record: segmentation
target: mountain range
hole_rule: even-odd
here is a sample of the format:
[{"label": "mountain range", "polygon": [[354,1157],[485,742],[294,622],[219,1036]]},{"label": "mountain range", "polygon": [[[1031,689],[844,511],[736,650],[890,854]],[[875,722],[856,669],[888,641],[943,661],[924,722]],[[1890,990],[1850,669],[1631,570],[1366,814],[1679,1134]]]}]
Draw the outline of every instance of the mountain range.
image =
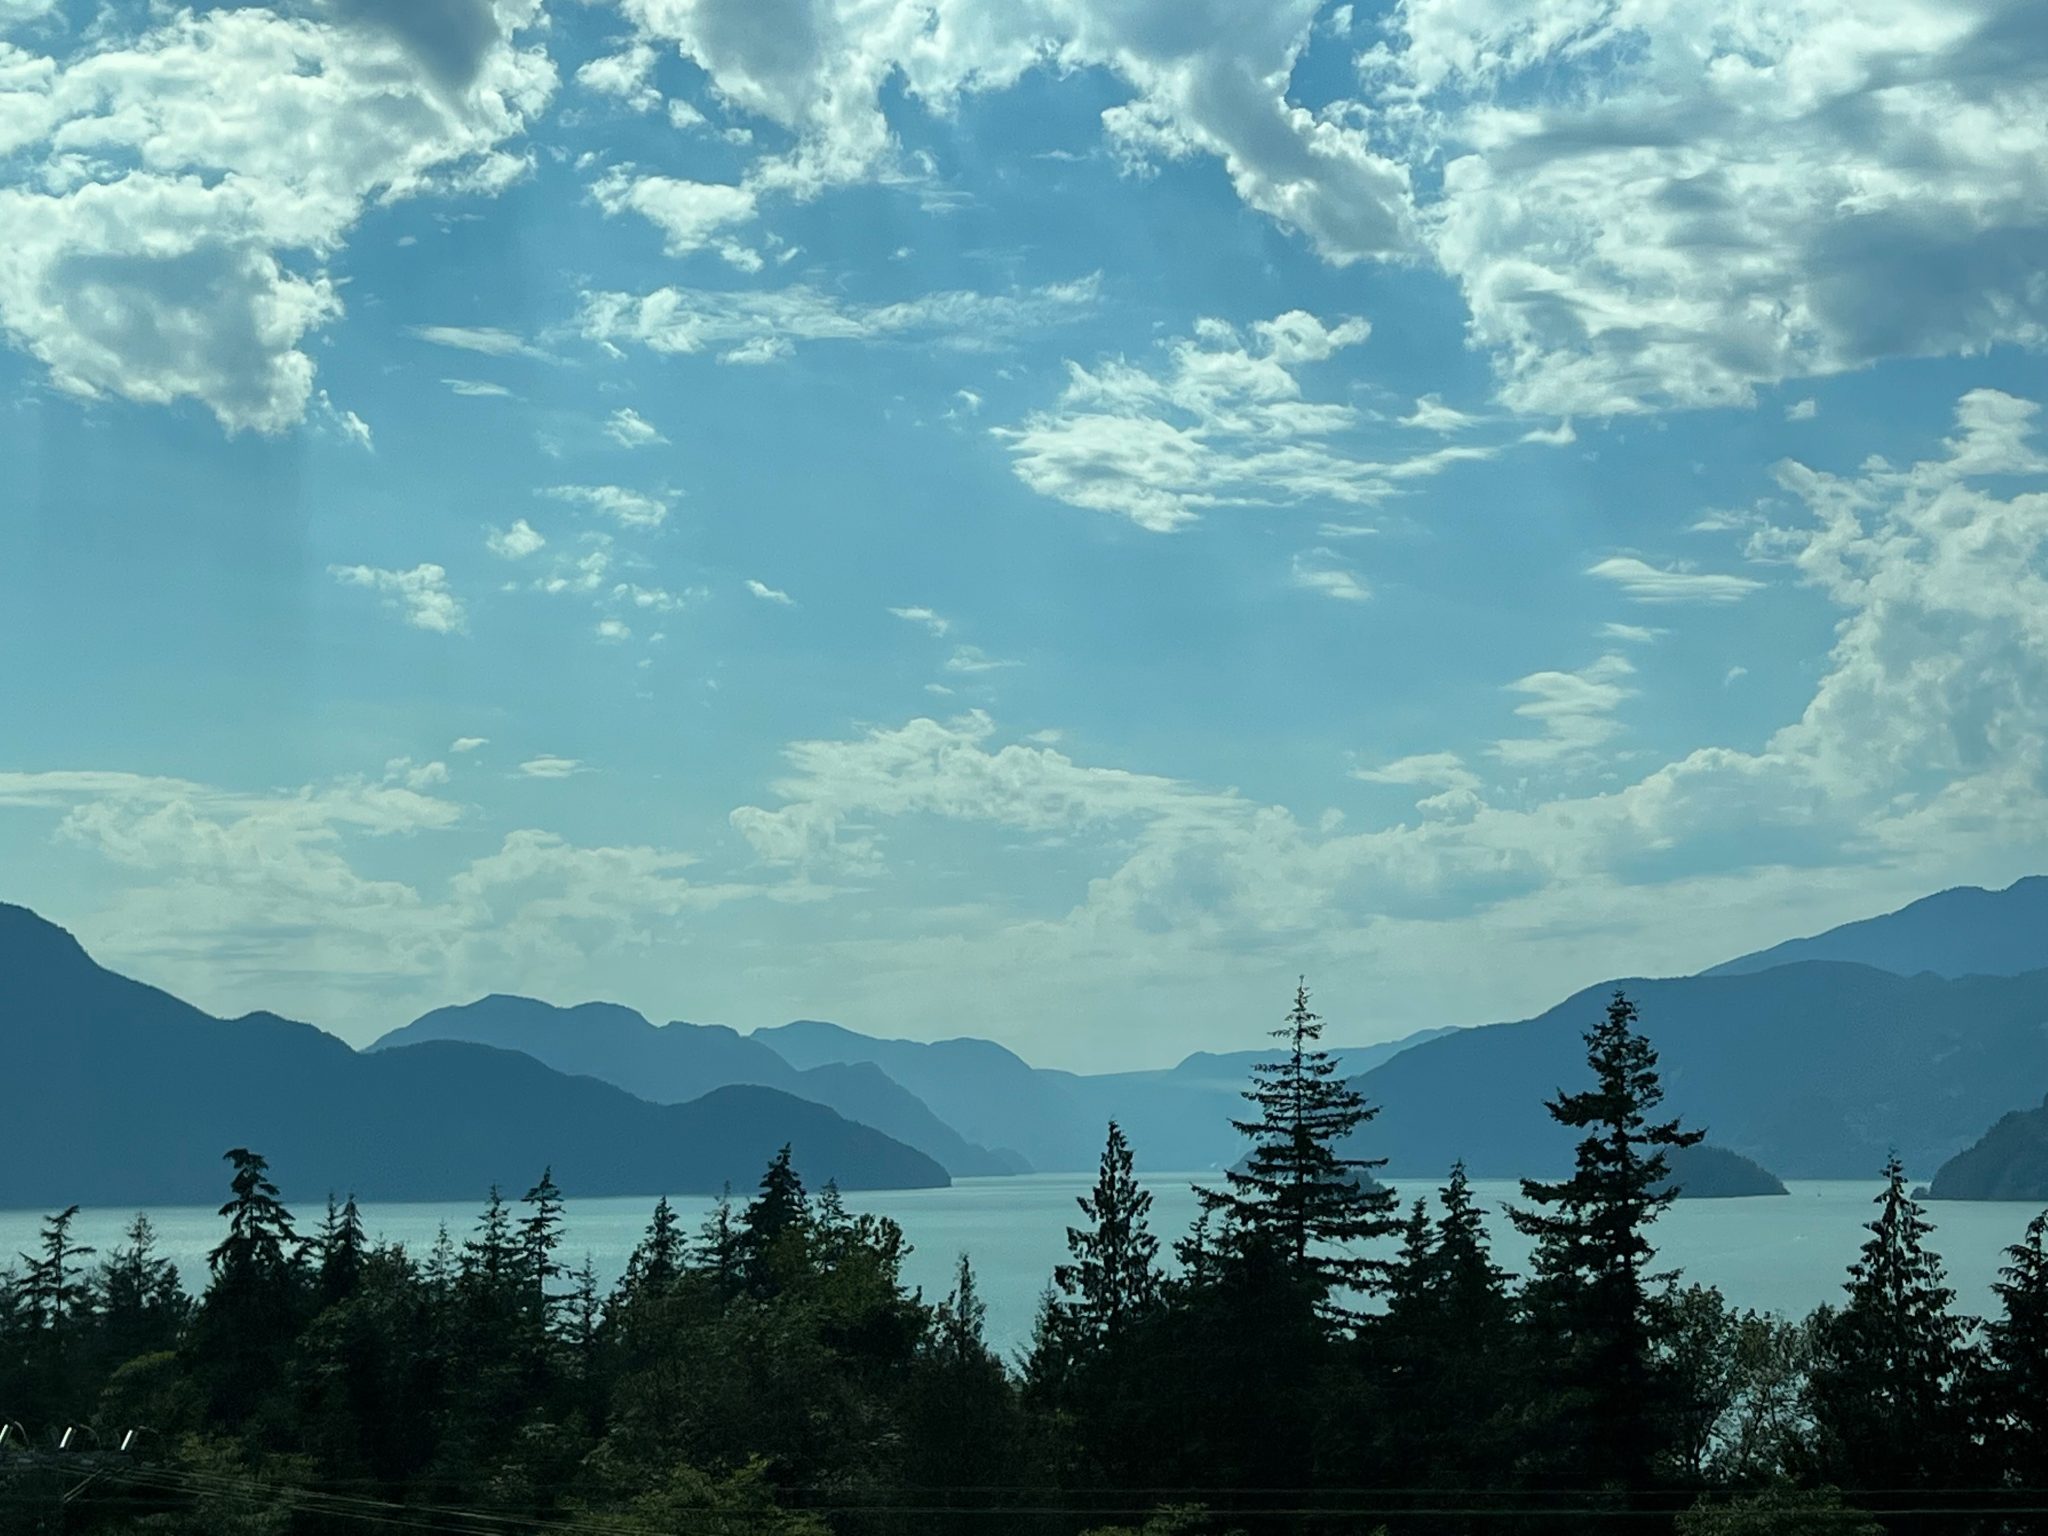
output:
[{"label": "mountain range", "polygon": [[790,1143],[813,1182],[834,1178],[847,1189],[944,1186],[947,1171],[924,1153],[822,1106],[771,1088],[729,1085],[680,1105],[658,1105],[591,1077],[569,1077],[515,1051],[447,1040],[367,1054],[309,1025],[262,1013],[219,1020],[161,991],[98,967],[69,934],[20,907],[0,905],[0,1125],[7,1126],[8,1155],[0,1159],[0,1206],[211,1204],[225,1189],[222,1153],[243,1144],[268,1157],[284,1190],[302,1200],[349,1190],[369,1200],[478,1199],[495,1183],[517,1194],[551,1164],[564,1189],[579,1195],[711,1192],[751,1187],[780,1145]]},{"label": "mountain range", "polygon": [[[545,1162],[578,1194],[686,1192],[749,1184],[778,1145],[794,1142],[808,1177],[853,1188],[923,1186],[967,1176],[1092,1169],[1110,1117],[1125,1125],[1145,1169],[1198,1171],[1229,1166],[1244,1148],[1231,1123],[1256,1052],[1196,1053],[1165,1069],[1090,1075],[1039,1067],[988,1039],[894,1040],[811,1019],[752,1031],[649,1019],[615,1003],[562,1006],[501,994],[429,1013],[358,1051],[310,1026],[263,1013],[225,1021],[95,965],[68,935],[22,908],[0,905],[0,1043],[12,1070],[0,1079],[0,1113],[24,1145],[65,1149],[50,1157],[0,1162],[0,1204],[211,1199],[226,1145],[254,1144],[303,1189],[352,1189],[365,1198],[460,1198],[534,1177]],[[1790,1178],[1871,1177],[1893,1147],[1918,1174],[1965,1152],[2001,1115],[2037,1104],[2048,1079],[2048,879],[2030,878],[1999,892],[1964,888],[1727,962],[1697,976],[1604,981],[1527,1020],[1417,1034],[1337,1054],[1381,1113],[1359,1133],[1356,1155],[1388,1158],[1391,1176],[1438,1178],[1460,1157],[1475,1176],[1550,1175],[1567,1165],[1572,1141],[1544,1113],[1543,1100],[1584,1077],[1582,1036],[1617,985],[1629,991],[1661,1056],[1668,1107],[1728,1151]]]}]

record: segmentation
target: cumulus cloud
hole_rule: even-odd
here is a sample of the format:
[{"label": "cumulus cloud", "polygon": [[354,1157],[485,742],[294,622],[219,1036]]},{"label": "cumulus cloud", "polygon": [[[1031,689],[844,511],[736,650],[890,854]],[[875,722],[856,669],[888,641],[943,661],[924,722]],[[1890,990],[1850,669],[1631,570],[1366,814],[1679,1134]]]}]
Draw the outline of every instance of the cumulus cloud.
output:
[{"label": "cumulus cloud", "polygon": [[667,444],[668,440],[661,432],[630,407],[614,410],[607,420],[605,432],[616,444],[629,448]]},{"label": "cumulus cloud", "polygon": [[745,583],[747,590],[757,599],[784,606],[794,606],[794,601],[787,592],[773,588],[758,580],[749,578]]},{"label": "cumulus cloud", "polygon": [[398,1018],[500,986],[538,994],[615,992],[622,958],[676,932],[675,919],[757,893],[747,887],[692,881],[693,856],[681,850],[643,845],[583,846],[540,828],[516,828],[490,838],[480,856],[457,859],[431,888],[363,869],[392,865],[388,844],[436,839],[475,813],[435,792],[446,773],[399,758],[380,776],[347,777],[277,790],[249,792],[174,778],[101,771],[0,774],[0,811],[46,818],[55,825],[50,859],[78,854],[120,872],[120,883],[106,907],[73,924],[98,957],[229,1017],[257,1007],[283,1010],[367,1040]]},{"label": "cumulus cloud", "polygon": [[537,552],[546,546],[547,540],[524,519],[517,519],[509,529],[490,529],[487,534],[486,546],[490,553],[507,560],[520,560]]},{"label": "cumulus cloud", "polygon": [[1243,202],[1299,233],[1333,263],[1410,251],[1415,243],[1408,170],[1382,150],[1347,102],[1315,112],[1288,100],[1288,81],[1310,34],[1318,0],[1288,0],[1255,10],[1215,3],[1182,6],[1167,23],[1147,12],[1067,0],[1027,0],[996,8],[966,0],[792,0],[766,7],[735,0],[621,0],[644,35],[672,46],[703,70],[726,110],[767,121],[786,131],[793,143],[757,154],[744,175],[747,191],[800,198],[855,181],[913,179],[883,110],[884,91],[893,80],[930,110],[946,114],[964,94],[1008,87],[1033,68],[1102,70],[1123,81],[1132,94],[1103,114],[1104,136],[1126,166],[1140,174],[1157,160],[1199,156],[1217,161]]},{"label": "cumulus cloud", "polygon": [[0,258],[0,331],[43,365],[56,388],[89,398],[112,395],[152,404],[198,401],[229,431],[277,432],[302,421],[314,396],[315,365],[303,341],[342,314],[341,291],[325,269],[365,207],[458,186],[484,191],[503,179],[502,148],[548,100],[555,76],[545,57],[515,39],[535,19],[536,0],[451,0],[440,30],[406,19],[383,0],[347,0],[310,18],[254,7],[168,13],[137,35],[92,31],[73,54],[8,72],[22,86],[4,119],[5,151],[24,173],[0,190],[0,220],[13,234]]},{"label": "cumulus cloud", "polygon": [[1586,574],[1615,584],[1632,601],[1648,604],[1696,603],[1724,604],[1738,602],[1764,585],[1759,580],[1730,574],[1700,572],[1681,567],[1656,567],[1632,555],[1605,558],[1587,569]]},{"label": "cumulus cloud", "polygon": [[450,744],[449,751],[455,754],[467,754],[489,744],[489,738],[477,736],[466,736],[458,738]]},{"label": "cumulus cloud", "polygon": [[1639,6],[1601,0],[1539,9],[1505,0],[1411,0],[1393,14],[1393,37],[1369,56],[1368,87],[1417,114],[1415,153],[1442,157],[1441,192],[1426,212],[1436,258],[1464,289],[1474,340],[1495,355],[1504,400],[1519,409],[1576,414],[1751,403],[1758,385],[1858,368],[1882,357],[1978,353],[1999,342],[2037,345],[2048,336],[2048,305],[2035,254],[2048,230],[2048,79],[2038,67],[2038,16],[2028,0],[1908,0],[1878,9],[1825,0],[1752,8],[1699,0]]},{"label": "cumulus cloud", "polygon": [[405,571],[364,566],[329,566],[330,574],[343,585],[363,587],[382,594],[386,607],[398,612],[409,626],[436,633],[455,634],[466,630],[467,618],[463,602],[448,589],[446,569],[437,564],[423,563]]},{"label": "cumulus cloud", "polygon": [[[1374,422],[1347,401],[1312,398],[1306,370],[1367,339],[1371,326],[1359,317],[1330,322],[1296,309],[1242,329],[1213,318],[1198,320],[1191,335],[1169,341],[1152,367],[1117,356],[1090,367],[1068,361],[1066,384],[1054,406],[992,432],[1011,452],[1013,471],[1031,489],[1075,506],[1121,515],[1147,531],[1172,533],[1214,508],[1329,503],[1354,509],[1389,498],[1460,463],[1490,459],[1519,445],[1561,446],[1574,440],[1571,430],[1495,432],[1491,441],[1414,448],[1414,431],[1441,432],[1442,420],[1409,418],[1392,428]],[[1348,538],[1371,532],[1370,526],[1338,521],[1323,524],[1325,538]],[[1333,595],[1364,596],[1362,585],[1326,582]],[[1310,574],[1330,568],[1326,552]],[[1360,440],[1370,431],[1374,439],[1370,454]]]}]

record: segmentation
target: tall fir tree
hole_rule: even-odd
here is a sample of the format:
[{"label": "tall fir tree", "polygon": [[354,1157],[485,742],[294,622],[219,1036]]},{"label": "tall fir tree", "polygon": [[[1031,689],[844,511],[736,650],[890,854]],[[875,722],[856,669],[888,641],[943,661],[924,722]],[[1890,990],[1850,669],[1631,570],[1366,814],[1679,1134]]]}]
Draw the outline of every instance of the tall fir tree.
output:
[{"label": "tall fir tree", "polygon": [[2048,1490],[2048,1211],[2031,1219],[2022,1241],[2007,1250],[2005,1263],[1993,1288],[2001,1303],[2001,1315],[1986,1324],[1985,1420],[1992,1450],[2005,1483],[2028,1490]]},{"label": "tall fir tree", "polygon": [[73,1242],[70,1231],[80,1208],[75,1204],[43,1220],[37,1253],[19,1255],[26,1267],[18,1291],[28,1327],[36,1333],[60,1333],[90,1306],[92,1292],[81,1260],[94,1254],[96,1249]]},{"label": "tall fir tree", "polygon": [[1525,1302],[1537,1333],[1536,1346],[1549,1363],[1548,1443],[1536,1447],[1537,1478],[1630,1495],[1653,1486],[1670,1432],[1672,1385],[1654,1350],[1655,1308],[1648,1267],[1655,1253],[1647,1231],[1673,1199],[1666,1152],[1698,1144],[1704,1132],[1683,1130],[1677,1119],[1653,1119],[1664,1097],[1655,1048],[1641,1032],[1636,1005],[1617,989],[1601,1022],[1584,1035],[1594,1087],[1575,1093],[1560,1093],[1545,1106],[1559,1125],[1585,1133],[1577,1145],[1574,1172],[1561,1182],[1521,1181],[1522,1194],[1536,1209],[1513,1209],[1512,1221],[1535,1242]]},{"label": "tall fir tree", "polygon": [[1967,1485],[1975,1466],[1965,1380],[1971,1362],[1967,1339],[1971,1324],[1952,1310],[1956,1299],[1938,1255],[1925,1242],[1934,1229],[1908,1191],[1904,1169],[1895,1155],[1887,1160],[1877,1217],[1865,1226],[1870,1235],[1848,1273],[1846,1304],[1819,1314],[1809,1395],[1822,1476],[1840,1487],[1855,1489],[1918,1490]]},{"label": "tall fir tree", "polygon": [[668,1198],[664,1195],[658,1199],[645,1233],[629,1257],[619,1287],[620,1295],[630,1298],[658,1295],[674,1284],[681,1274],[687,1258],[686,1245],[681,1225]]},{"label": "tall fir tree", "polygon": [[564,1266],[554,1257],[563,1240],[565,1202],[548,1166],[537,1183],[521,1198],[528,1211],[518,1222],[519,1269],[525,1309],[537,1326],[545,1327],[558,1299],[551,1287],[566,1274]]},{"label": "tall fir tree", "polygon": [[109,1362],[118,1366],[138,1356],[171,1348],[190,1309],[175,1264],[157,1252],[155,1229],[146,1214],[138,1213],[124,1233],[123,1241],[106,1258],[94,1279]]},{"label": "tall fir tree", "polygon": [[214,1417],[236,1426],[259,1408],[278,1386],[300,1319],[304,1281],[302,1262],[306,1246],[268,1173],[267,1160],[247,1148],[233,1148],[223,1157],[232,1167],[230,1198],[217,1213],[229,1222],[228,1234],[208,1253],[211,1278],[187,1343],[208,1389]]},{"label": "tall fir tree", "polygon": [[1257,1117],[1232,1123],[1253,1145],[1241,1165],[1226,1171],[1223,1189],[1196,1188],[1202,1212],[1226,1219],[1225,1238],[1251,1236],[1269,1244],[1291,1269],[1318,1289],[1326,1313],[1348,1319],[1358,1314],[1333,1297],[1339,1289],[1370,1290],[1383,1281],[1387,1261],[1356,1252],[1354,1247],[1395,1233],[1397,1195],[1370,1177],[1386,1160],[1347,1157],[1343,1143],[1379,1112],[1341,1075],[1338,1062],[1320,1045],[1324,1022],[1311,1008],[1304,980],[1283,1023],[1272,1032],[1284,1049],[1253,1067],[1253,1085],[1243,1094],[1257,1109]]},{"label": "tall fir tree", "polygon": [[216,1284],[232,1285],[244,1281],[268,1281],[295,1271],[306,1247],[270,1178],[266,1159],[246,1148],[233,1148],[223,1156],[233,1167],[230,1198],[217,1212],[230,1223],[228,1234],[208,1255]]},{"label": "tall fir tree", "polygon": [[360,1281],[369,1249],[369,1244],[355,1196],[352,1191],[338,1209],[330,1192],[326,1213],[316,1245],[318,1268],[317,1284],[322,1302],[330,1305],[351,1295]]},{"label": "tall fir tree", "polygon": [[783,1145],[762,1177],[757,1195],[742,1211],[739,1222],[739,1254],[747,1284],[759,1293],[778,1291],[806,1262],[805,1248],[812,1224],[811,1202],[793,1163],[791,1146]]},{"label": "tall fir tree", "polygon": [[1158,1242],[1148,1227],[1153,1196],[1136,1182],[1131,1146],[1120,1125],[1111,1120],[1094,1190],[1075,1201],[1089,1225],[1065,1229],[1070,1261],[1054,1268],[1054,1282],[1063,1294],[1077,1340],[1113,1349],[1156,1303],[1159,1289]]}]

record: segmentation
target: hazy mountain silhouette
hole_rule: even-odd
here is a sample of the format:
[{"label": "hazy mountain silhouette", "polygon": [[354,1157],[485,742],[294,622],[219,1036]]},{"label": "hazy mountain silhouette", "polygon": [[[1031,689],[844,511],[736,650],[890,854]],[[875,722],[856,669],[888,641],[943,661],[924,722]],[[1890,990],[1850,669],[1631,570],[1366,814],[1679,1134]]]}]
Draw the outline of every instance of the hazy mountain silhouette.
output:
[{"label": "hazy mountain silhouette", "polygon": [[1928,1190],[1929,1197],[1940,1199],[1987,1200],[2022,1200],[2036,1205],[2048,1203],[2048,1099],[2038,1106],[2005,1113],[1982,1137],[1940,1167]]},{"label": "hazy mountain silhouette", "polygon": [[377,1051],[432,1040],[460,1040],[523,1052],[559,1071],[593,1076],[657,1103],[684,1102],[726,1085],[747,1084],[774,1088],[826,1106],[924,1152],[957,1177],[1027,1172],[1023,1158],[975,1145],[874,1064],[865,1062],[828,1063],[800,1070],[763,1043],[728,1028],[676,1022],[657,1027],[632,1008],[598,1001],[563,1008],[528,997],[494,994],[469,1004],[436,1009],[382,1036],[367,1049]]},{"label": "hazy mountain silhouette", "polygon": [[[1087,1171],[1097,1166],[1108,1120],[1116,1119],[1128,1133],[1143,1168],[1151,1172],[1221,1168],[1241,1155],[1245,1143],[1229,1122],[1247,1113],[1243,1095],[1252,1062],[1269,1058],[1271,1050],[1191,1054],[1172,1068],[1090,1075],[1032,1066],[1000,1044],[973,1038],[928,1042],[879,1038],[821,1021],[800,1021],[754,1031],[746,1038],[764,1043],[798,1067],[816,1070],[829,1063],[871,1062],[919,1097],[947,1122],[993,1144],[1016,1148],[1041,1171]],[[1374,1063],[1442,1030],[1426,1030],[1400,1041],[1334,1052],[1347,1062]]]},{"label": "hazy mountain silhouette", "polygon": [[1669,1109],[1725,1146],[1788,1178],[1873,1178],[1894,1145],[1910,1169],[1932,1169],[1971,1143],[1997,1115],[2035,1097],[2048,1072],[2048,970],[2011,977],[1900,975],[1850,963],[1802,962],[1755,973],[1607,983],[1587,989],[1534,1019],[1467,1029],[1413,1046],[1358,1080],[1382,1114],[1359,1134],[1362,1155],[1391,1157],[1391,1174],[1439,1177],[1461,1156],[1475,1176],[1544,1175],[1568,1167],[1572,1143],[1545,1112],[1542,1100],[1585,1079],[1582,1036],[1618,985],[1640,1004],[1644,1030],[1659,1050]]},{"label": "hazy mountain silhouette", "polygon": [[1927,896],[1893,912],[1846,924],[1811,937],[1791,940],[1727,962],[1701,974],[1744,974],[1805,960],[1847,961],[1907,976],[1928,970],[1940,976],[2015,975],[2048,967],[2048,876],[2029,876],[1998,892],[1976,887],[1958,887]]},{"label": "hazy mountain silhouette", "polygon": [[923,1153],[818,1105],[766,1087],[728,1087],[680,1105],[655,1105],[593,1078],[565,1076],[522,1054],[446,1041],[363,1055],[313,1027],[260,1012],[227,1021],[96,965],[69,934],[21,907],[0,904],[0,1123],[8,1129],[8,1155],[0,1158],[0,1206],[212,1203],[223,1190],[222,1151],[243,1144],[265,1153],[288,1197],[310,1204],[331,1189],[375,1200],[479,1198],[492,1183],[523,1190],[548,1163],[571,1195],[686,1193],[750,1187],[780,1144],[791,1142],[807,1179],[855,1188],[930,1187],[948,1183],[944,1168]]},{"label": "hazy mountain silhouette", "polygon": [[830,1064],[870,1062],[929,1106],[941,1119],[987,1145],[1015,1149],[1036,1169],[1061,1172],[1091,1168],[1100,1157],[1105,1127],[1088,1106],[1076,1100],[1062,1074],[1042,1072],[995,1042],[969,1038],[929,1042],[874,1038],[832,1023],[806,1020],[752,1031],[747,1039],[764,1044],[796,1068],[807,1070]]}]

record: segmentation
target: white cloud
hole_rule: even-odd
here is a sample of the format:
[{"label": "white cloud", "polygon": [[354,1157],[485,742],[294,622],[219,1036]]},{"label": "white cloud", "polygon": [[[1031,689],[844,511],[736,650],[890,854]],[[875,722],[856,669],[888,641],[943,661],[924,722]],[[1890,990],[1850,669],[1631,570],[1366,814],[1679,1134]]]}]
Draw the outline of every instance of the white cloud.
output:
[{"label": "white cloud", "polygon": [[636,43],[617,53],[590,59],[577,69],[575,79],[586,90],[614,98],[634,112],[652,112],[661,108],[662,96],[652,82],[657,57],[654,50],[645,43]]},{"label": "white cloud", "polygon": [[1724,675],[1723,680],[1723,686],[1726,687],[1748,675],[1748,669],[1740,664],[1730,667]]},{"label": "white cloud", "polygon": [[972,349],[1077,318],[1095,308],[1100,284],[1093,278],[999,295],[949,290],[889,304],[856,304],[803,285],[775,290],[716,291],[668,287],[643,295],[595,291],[584,296],[581,324],[587,338],[610,345],[631,341],[664,354],[687,354],[724,347],[726,362],[770,362],[790,355],[797,343],[910,339]]},{"label": "white cloud", "polygon": [[608,643],[621,643],[631,638],[632,630],[623,621],[615,617],[607,617],[600,620],[594,628],[594,632],[599,640]]},{"label": "white cloud", "polygon": [[408,334],[433,345],[495,357],[520,356],[544,359],[547,354],[527,341],[515,332],[501,328],[445,326],[412,326]]},{"label": "white cloud", "polygon": [[424,563],[405,571],[361,566],[329,566],[330,574],[343,585],[364,587],[384,595],[385,605],[402,614],[407,625],[434,633],[453,634],[466,630],[466,611],[461,601],[448,589],[445,569],[438,564]]},{"label": "white cloud", "polygon": [[664,232],[666,254],[680,258],[713,243],[727,229],[752,223],[757,213],[755,193],[741,186],[676,179],[658,175],[636,175],[626,167],[611,167],[592,187],[592,196],[608,216],[630,211],[642,215]]},{"label": "white cloud", "polygon": [[965,644],[956,646],[944,665],[949,673],[972,675],[1013,668],[1022,664],[1018,661],[990,657],[979,647]]},{"label": "white cloud", "polygon": [[630,406],[613,411],[607,421],[605,429],[607,436],[620,445],[629,448],[665,444],[669,441],[660,431],[641,417]]},{"label": "white cloud", "polygon": [[1406,756],[1376,768],[1353,770],[1353,777],[1366,782],[1408,787],[1428,787],[1441,790],[1478,790],[1481,786],[1481,780],[1466,767],[1462,758],[1457,753],[1440,751]]},{"label": "white cloud", "polygon": [[949,634],[952,628],[951,621],[927,607],[891,607],[888,611],[894,616],[907,622],[917,624],[925,628],[935,637],[943,637]]},{"label": "white cloud", "polygon": [[1492,744],[1493,756],[1514,767],[1552,764],[1585,754],[1605,744],[1620,728],[1611,715],[1634,692],[1623,682],[1636,670],[1624,656],[1610,653],[1577,672],[1546,671],[1530,674],[1507,686],[1526,701],[1515,706],[1515,715],[1538,722],[1542,736],[1503,739]]},{"label": "white cloud", "polygon": [[1586,574],[1616,584],[1631,601],[1649,604],[1696,602],[1723,604],[1740,601],[1763,585],[1759,580],[1729,574],[1696,572],[1682,567],[1659,568],[1635,557],[1614,556],[1600,561],[1587,569]]},{"label": "white cloud", "polygon": [[740,0],[623,0],[645,35],[668,42],[705,71],[725,108],[773,123],[795,137],[793,147],[760,152],[746,170],[746,184],[757,192],[809,198],[832,186],[873,179],[930,188],[931,172],[902,156],[881,101],[892,80],[932,110],[945,114],[962,94],[1004,88],[1031,69],[1104,70],[1126,82],[1134,95],[1103,114],[1104,134],[1133,171],[1158,158],[1214,157],[1243,202],[1300,233],[1333,263],[1412,250],[1414,242],[1407,169],[1380,151],[1347,102],[1314,112],[1290,102],[1286,85],[1316,17],[1317,0],[1288,0],[1250,12],[1228,6],[1182,8],[1167,25],[1148,13],[1069,0],[1026,0],[998,8],[963,0],[806,0],[765,10]]},{"label": "white cloud", "polygon": [[1785,417],[1787,421],[1796,422],[1814,420],[1818,413],[1817,402],[1811,398],[1804,398],[1787,407]]},{"label": "white cloud", "polygon": [[1426,394],[1416,399],[1413,411],[1401,420],[1402,426],[1444,433],[1456,432],[1474,424],[1477,418],[1444,404],[1438,395]]},{"label": "white cloud", "polygon": [[229,431],[278,432],[301,421],[315,398],[315,365],[302,343],[342,314],[341,290],[325,270],[365,207],[461,186],[488,191],[507,141],[547,102],[553,67],[514,37],[535,19],[535,0],[449,0],[453,24],[435,32],[372,0],[350,0],[311,20],[256,7],[161,14],[139,34],[92,30],[72,57],[13,72],[26,89],[11,98],[0,147],[25,173],[0,189],[0,223],[12,233],[0,265],[0,332],[43,364],[56,388],[88,398],[112,395],[151,404],[198,401]]},{"label": "white cloud", "polygon": [[583,765],[579,760],[544,754],[521,762],[518,767],[519,773],[526,777],[552,780],[569,777],[583,770]]},{"label": "white cloud", "polygon": [[451,743],[449,751],[455,754],[465,754],[473,752],[489,744],[489,738],[477,736],[465,736],[458,738]]},{"label": "white cloud", "polygon": [[1608,621],[1600,626],[1598,633],[1601,638],[1632,644],[1649,644],[1669,632],[1661,628]]},{"label": "white cloud", "polygon": [[1368,87],[1411,116],[1415,155],[1440,157],[1443,189],[1426,214],[1438,260],[1464,288],[1474,341],[1494,354],[1505,402],[1524,411],[1590,413],[1751,403],[1756,386],[1859,368],[1881,357],[1963,354],[2048,340],[2048,294],[2039,286],[2037,252],[2048,222],[2048,189],[2036,173],[2048,155],[2048,85],[2031,42],[2039,27],[2032,0],[1906,0],[1876,8],[1829,0],[1753,6],[1686,0],[1650,5],[1591,0],[1540,8],[1505,0],[1411,0],[1393,13],[1391,42],[1371,54]]},{"label": "white cloud", "polygon": [[758,599],[785,606],[794,606],[794,601],[787,592],[773,588],[755,579],[749,578],[745,583],[747,590]]},{"label": "white cloud", "polygon": [[517,519],[510,529],[503,530],[492,528],[487,533],[486,546],[490,553],[507,560],[521,560],[537,552],[546,546],[547,540],[524,519]]},{"label": "white cloud", "polygon": [[457,378],[444,378],[441,382],[457,396],[489,398],[512,398],[512,390],[495,383]]},{"label": "white cloud", "polygon": [[1352,571],[1340,563],[1331,550],[1319,548],[1294,555],[1291,566],[1291,579],[1294,586],[1341,601],[1362,602],[1369,600],[1371,592]]},{"label": "white cloud", "polygon": [[1379,466],[1348,456],[1329,445],[1328,438],[1356,426],[1358,415],[1349,405],[1307,401],[1295,369],[1365,340],[1369,329],[1362,320],[1328,324],[1296,310],[1255,326],[1249,339],[1219,320],[1199,321],[1193,336],[1168,343],[1164,368],[1154,373],[1118,358],[1090,370],[1069,362],[1068,381],[1056,409],[1031,416],[1018,428],[993,430],[1010,449],[1017,476],[1035,491],[1079,507],[1116,513],[1149,531],[1166,532],[1185,526],[1210,507],[1320,499],[1357,503],[1378,499],[1389,490]]},{"label": "white cloud", "polygon": [[675,919],[755,893],[745,886],[697,884],[687,874],[697,860],[680,850],[647,846],[583,846],[541,829],[517,828],[494,838],[480,857],[458,859],[432,888],[360,870],[366,848],[381,868],[394,862],[388,845],[425,843],[474,814],[433,792],[443,780],[439,764],[398,759],[377,779],[353,777],[258,793],[120,772],[0,773],[0,808],[56,821],[47,860],[82,854],[119,873],[107,905],[70,922],[99,960],[169,988],[224,1017],[263,1007],[339,1028],[360,1042],[427,1008],[502,987],[539,995],[616,995],[622,961],[659,939],[676,939]]},{"label": "white cloud", "polygon": [[640,529],[659,527],[666,519],[670,511],[669,496],[635,491],[612,485],[583,486],[579,485],[564,485],[542,489],[539,494],[561,501],[589,507],[612,519],[623,527]]}]

